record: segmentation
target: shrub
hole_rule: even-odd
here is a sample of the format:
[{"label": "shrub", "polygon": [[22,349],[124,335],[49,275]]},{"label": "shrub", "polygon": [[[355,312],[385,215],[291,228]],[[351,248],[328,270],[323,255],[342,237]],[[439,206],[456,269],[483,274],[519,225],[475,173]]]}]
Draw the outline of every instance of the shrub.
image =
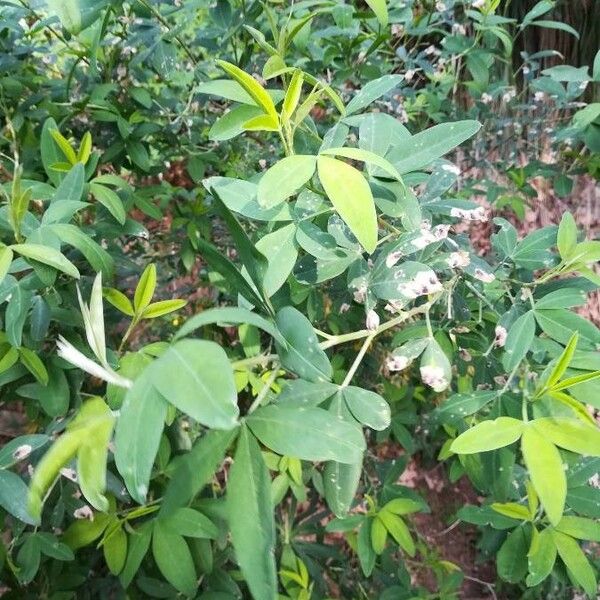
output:
[{"label": "shrub", "polygon": [[[495,558],[499,581],[485,584],[511,597],[569,597],[575,587],[595,596],[597,561],[588,555],[589,542],[598,542],[598,491],[590,481],[599,469],[600,433],[591,407],[597,410],[600,330],[577,312],[599,284],[600,241],[585,239],[570,211],[558,223],[521,235],[516,226],[535,192],[530,178],[542,174],[568,195],[572,181],[562,166],[593,174],[598,114],[596,103],[574,106],[586,83],[599,78],[597,59],[593,71],[557,64],[522,82],[498,73],[511,54],[513,37],[536,26],[577,34],[566,24],[542,18],[555,4],[542,0],[519,23],[498,14],[499,1],[389,4],[373,0],[363,5],[303,3],[290,8],[222,0],[213,8],[202,2],[169,9],[143,0],[130,6],[48,3],[56,22],[39,22],[59,73],[71,72],[67,83],[43,75],[33,42],[42,35],[20,17],[43,18],[26,5],[1,8],[8,19],[3,38],[23,50],[4,79],[6,183],[1,211],[0,298],[3,304],[0,369],[3,403],[21,402],[27,430],[0,448],[0,505],[6,515],[2,578],[13,597],[98,596],[232,598],[433,598],[415,574],[427,568],[435,574],[435,598],[457,598],[464,574],[450,556],[439,556],[415,525],[416,515],[430,511],[426,498],[400,480],[411,456],[439,461],[453,482],[466,476],[479,500],[452,510],[454,519],[479,527],[482,556]],[[534,92],[554,96],[553,110],[570,123],[549,141],[560,154],[567,138],[578,157],[565,154],[553,164],[511,162],[522,144],[503,157],[493,156],[497,127],[518,127],[509,114],[538,112]],[[186,271],[214,291],[211,305],[199,311],[194,293],[165,293],[164,282]],[[457,190],[462,168],[486,169],[481,152],[510,176],[499,184],[473,175],[467,189]],[[183,156],[187,162],[183,183],[141,179]],[[469,229],[490,227],[492,248],[484,254],[472,246]],[[540,71],[542,56],[524,56],[527,73]],[[164,216],[172,225],[165,235],[151,222]],[[190,76],[174,68],[175,61],[190,61]],[[67,103],[43,96],[53,89],[65,94]],[[484,191],[492,208],[473,199]],[[261,78],[252,74],[254,61],[263,65]],[[353,93],[338,84],[353,79]],[[151,52],[143,47],[159,31]],[[201,61],[195,41],[207,50]],[[534,115],[532,128],[547,117]],[[27,112],[35,101],[45,108]]]}]

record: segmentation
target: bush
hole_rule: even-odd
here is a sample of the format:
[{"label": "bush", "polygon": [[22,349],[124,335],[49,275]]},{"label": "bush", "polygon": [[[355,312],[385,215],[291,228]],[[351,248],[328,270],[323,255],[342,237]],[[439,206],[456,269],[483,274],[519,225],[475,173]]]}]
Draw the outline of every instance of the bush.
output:
[{"label": "bush", "polygon": [[[533,205],[540,177],[551,182],[557,197],[569,198],[576,178],[598,176],[600,103],[582,101],[586,86],[600,80],[600,53],[590,68],[553,64],[553,50],[526,54],[513,73],[513,40],[546,28],[576,39],[579,31],[553,18],[554,2],[541,0],[519,21],[504,16],[500,0],[466,2],[264,3],[228,0],[166,4],[138,0],[132,4],[75,2],[0,6],[0,99],[3,111],[0,276],[0,379],[2,404],[23,422],[0,449],[0,503],[4,524],[0,571],[6,597],[256,598],[458,598],[465,580],[481,584],[495,598],[571,598],[576,588],[595,597],[600,497],[594,481],[600,462],[598,328],[578,312],[599,284],[600,241],[587,240],[570,211],[557,224],[525,232],[520,222]],[[454,506],[445,517],[451,529],[463,522],[477,528],[482,561],[495,558],[497,581],[481,581],[430,544],[418,525],[419,514],[431,511],[425,495],[407,484],[403,471],[419,463],[438,463],[451,482],[468,481],[474,503]],[[474,247],[469,233],[478,230],[489,238],[489,250]]]}]

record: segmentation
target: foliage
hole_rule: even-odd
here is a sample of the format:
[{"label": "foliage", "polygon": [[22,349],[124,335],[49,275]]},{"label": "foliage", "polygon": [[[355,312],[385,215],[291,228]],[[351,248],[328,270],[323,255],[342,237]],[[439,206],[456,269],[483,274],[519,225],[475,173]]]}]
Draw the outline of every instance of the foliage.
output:
[{"label": "foliage", "polygon": [[[541,0],[517,22],[499,0],[426,2],[254,2],[243,0],[120,3],[79,1],[0,3],[0,102],[2,106],[0,240],[0,392],[3,406],[20,409],[27,419],[26,431],[0,447],[0,504],[5,533],[0,546],[0,575],[8,598],[91,596],[234,598],[457,598],[466,572],[428,546],[413,517],[431,510],[422,494],[399,482],[412,456],[441,463],[452,482],[465,476],[482,502],[455,508],[452,519],[477,526],[482,557],[496,559],[497,589],[522,598],[570,597],[576,588],[593,598],[597,589],[599,492],[592,482],[600,463],[600,432],[594,415],[600,395],[600,329],[576,312],[599,285],[600,241],[585,239],[568,211],[559,223],[520,236],[516,226],[536,193],[534,177],[549,179],[559,197],[569,196],[576,175],[598,176],[600,103],[582,101],[585,89],[600,82],[600,53],[590,67],[554,64],[555,50],[524,54],[514,73],[509,67],[516,38],[544,28],[577,38],[580,32],[553,17],[555,2]],[[467,228],[492,222],[491,249],[484,257],[472,246]],[[427,570],[435,576],[434,592],[415,575]],[[166,282],[188,278],[195,289],[168,288]],[[504,180],[481,177],[494,169],[506,173]],[[201,307],[195,287],[212,295]],[[174,181],[169,169],[183,165],[184,173]],[[474,198],[484,195],[491,210]]]}]

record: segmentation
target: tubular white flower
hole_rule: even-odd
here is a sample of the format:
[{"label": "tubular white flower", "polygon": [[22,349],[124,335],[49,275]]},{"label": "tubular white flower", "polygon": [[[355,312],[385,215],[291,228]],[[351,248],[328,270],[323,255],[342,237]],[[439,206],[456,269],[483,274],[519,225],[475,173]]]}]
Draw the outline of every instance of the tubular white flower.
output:
[{"label": "tubular white flower", "polygon": [[57,343],[57,350],[59,356],[68,362],[88,373],[109,383],[125,388],[130,388],[134,383],[130,380],[123,377],[111,369],[99,365],[82,353],[63,337],[59,336]]}]

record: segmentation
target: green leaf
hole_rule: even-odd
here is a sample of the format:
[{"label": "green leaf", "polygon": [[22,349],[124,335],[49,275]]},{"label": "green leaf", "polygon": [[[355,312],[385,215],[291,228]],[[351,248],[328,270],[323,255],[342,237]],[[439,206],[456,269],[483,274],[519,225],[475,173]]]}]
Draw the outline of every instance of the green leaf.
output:
[{"label": "green leaf", "polygon": [[494,420],[483,421],[463,433],[455,439],[450,448],[451,451],[457,454],[470,454],[487,451],[503,447],[513,443],[520,438],[524,428],[524,425],[522,421],[509,417],[500,417]]},{"label": "green leaf", "polygon": [[15,244],[11,246],[12,250],[26,257],[50,266],[74,278],[79,279],[80,275],[78,270],[63,254],[51,247],[38,244],[24,243],[26,244]]},{"label": "green leaf", "polygon": [[152,364],[135,380],[133,387],[127,391],[116,426],[115,437],[115,463],[131,496],[140,504],[144,504],[149,485],[152,468],[159,446],[168,407],[166,400],[152,384]]},{"label": "green leaf", "polygon": [[280,310],[276,316],[276,325],[287,343],[285,347],[276,341],[276,348],[283,367],[293,372],[302,378],[313,382],[326,381],[330,380],[332,375],[332,368],[326,354],[319,346],[317,338],[313,328],[308,319],[294,307],[288,306]]},{"label": "green leaf", "polygon": [[62,160],[63,158],[62,154],[54,141],[50,132],[58,129],[56,122],[53,118],[47,118],[43,125],[40,140],[40,152],[43,166],[48,177],[54,186],[58,186],[63,176],[52,168],[52,165]]},{"label": "green leaf", "polygon": [[323,483],[326,501],[330,509],[337,517],[341,518],[347,515],[356,494],[362,471],[363,462],[362,461],[352,464],[347,464],[334,461],[328,461],[325,465],[323,471]]},{"label": "green leaf", "polygon": [[70,524],[62,537],[64,543],[74,550],[87,546],[100,537],[110,523],[111,518],[108,514],[96,513],[93,520],[76,520]]},{"label": "green leaf", "polygon": [[546,309],[544,310],[535,310],[536,319],[544,332],[551,338],[561,343],[566,345],[570,339],[574,331],[579,332],[579,345],[581,350],[585,350],[584,345],[593,346],[600,343],[600,330],[590,321],[566,309]]},{"label": "green leaf", "polygon": [[122,586],[126,589],[130,584],[138,570],[150,546],[152,534],[153,522],[147,522],[140,527],[128,535],[128,552],[124,567],[119,576]]},{"label": "green leaf", "polygon": [[126,220],[126,213],[121,199],[115,192],[106,186],[91,182],[90,185],[90,190],[93,195],[110,213],[122,226]]},{"label": "green leaf", "polygon": [[438,407],[433,412],[431,416],[435,423],[442,423],[455,424],[461,421],[465,417],[474,414],[493,400],[498,397],[498,393],[493,391],[475,391],[470,393],[458,394],[454,394],[447,399]]},{"label": "green leaf", "polygon": [[354,426],[320,408],[292,408],[270,405],[259,409],[247,417],[247,423],[254,434],[262,443],[279,454],[296,457],[304,460],[319,461],[332,460],[350,464],[360,462],[366,445],[361,431]]},{"label": "green leaf", "polygon": [[197,314],[192,317],[184,323],[175,336],[176,340],[186,336],[203,326],[215,323],[223,325],[246,324],[255,326],[266,332],[279,342],[284,348],[287,344],[286,341],[274,324],[263,317],[247,309],[240,307],[224,307],[210,309]]},{"label": "green leaf", "polygon": [[187,304],[187,300],[177,299],[172,299],[170,300],[159,301],[151,304],[144,309],[141,315],[142,319],[151,319],[160,317],[171,313],[181,309]]},{"label": "green leaf", "polygon": [[570,451],[589,456],[600,456],[600,429],[596,426],[574,418],[557,416],[555,417],[542,417],[532,422],[532,426],[546,439],[551,441],[554,444]]},{"label": "green leaf", "polygon": [[393,149],[388,153],[387,158],[395,167],[399,173],[403,174],[420,169],[428,165],[436,159],[441,157],[477,133],[481,127],[480,122],[469,120],[439,124],[415,135],[403,144]]},{"label": "green leaf", "polygon": [[21,363],[25,366],[41,385],[46,386],[49,380],[49,376],[45,366],[41,360],[33,350],[23,347],[18,350],[19,351]]},{"label": "green leaf", "polygon": [[382,509],[396,515],[404,515],[417,512],[423,509],[423,505],[409,498],[396,498],[386,503]]},{"label": "green leaf", "polygon": [[267,269],[264,275],[263,285],[266,296],[271,297],[284,285],[293,269],[298,256],[298,252],[296,240],[297,225],[294,223],[289,223],[272,232],[265,235],[256,243],[256,248],[267,258],[268,262]]},{"label": "green leaf", "polygon": [[553,531],[552,536],[560,557],[566,566],[570,577],[574,583],[582,587],[591,599],[594,597],[597,591],[597,584],[595,575],[593,569],[579,545],[573,538],[558,531]]},{"label": "green leaf", "polygon": [[379,431],[383,430],[390,426],[391,418],[391,413],[390,408],[386,400],[377,393],[354,386],[348,386],[342,389],[343,396],[348,408],[356,420],[365,425]]},{"label": "green leaf", "polygon": [[276,109],[272,99],[268,93],[253,77],[236,66],[223,60],[216,60],[217,64],[234,79],[263,110],[276,122],[278,122],[278,117]]},{"label": "green leaf", "polygon": [[154,558],[160,572],[170,584],[182,593],[188,596],[194,596],[197,588],[197,578],[193,559],[187,543],[181,535],[170,532],[166,526],[158,519],[154,525],[152,536],[152,550]]},{"label": "green leaf", "polygon": [[505,348],[506,353],[505,368],[510,371],[517,367],[524,358],[531,347],[535,336],[536,324],[533,311],[528,311],[517,319],[510,328],[506,339]]},{"label": "green leaf", "polygon": [[219,531],[215,524],[207,517],[201,513],[191,508],[183,507],[175,510],[167,516],[161,516],[159,520],[164,527],[171,532],[187,537],[207,539],[217,539]]},{"label": "green leaf", "polygon": [[296,192],[311,179],[316,167],[316,157],[311,155],[293,155],[284,158],[276,163],[265,172],[259,181],[257,195],[258,203],[263,207],[269,209],[279,205]]},{"label": "green leaf", "polygon": [[319,178],[327,195],[338,213],[368,253],[372,254],[376,248],[378,235],[377,217],[373,197],[369,186],[363,175],[356,169],[345,162],[322,155],[318,157],[317,164]]},{"label": "green leaf", "polygon": [[244,125],[261,114],[261,110],[258,106],[244,104],[233,108],[215,121],[209,131],[209,139],[216,141],[225,141],[233,138],[245,131]]},{"label": "green leaf", "polygon": [[[236,426],[239,413],[236,388],[230,363],[225,351],[218,344],[209,341],[193,340],[180,340],[173,345],[149,367],[151,383],[164,398],[183,412],[207,427],[219,429],[231,429]],[[177,377],[172,376],[177,372]]]},{"label": "green leaf", "polygon": [[563,260],[568,260],[569,255],[573,252],[577,243],[577,227],[574,218],[570,212],[565,212],[562,217],[557,234],[557,244],[560,255]]},{"label": "green leaf", "polygon": [[47,226],[49,230],[56,234],[62,242],[71,246],[79,250],[93,268],[97,271],[102,271],[103,276],[107,278],[111,276],[114,269],[114,262],[112,258],[101,246],[82,231],[76,225],[63,223],[55,223]]},{"label": "green leaf", "polygon": [[242,427],[233,464],[229,472],[226,505],[232,540],[237,560],[254,598],[273,600],[277,598],[277,580],[274,556],[275,536],[275,528],[271,500],[271,481],[258,444],[247,428]]},{"label": "green leaf", "polygon": [[224,278],[226,282],[230,285],[248,301],[257,306],[263,307],[264,303],[240,272],[229,259],[225,256],[213,245],[201,238],[197,238],[196,242],[200,256],[214,269]]},{"label": "green leaf", "polygon": [[521,446],[524,461],[530,476],[531,481],[551,523],[555,526],[560,520],[563,513],[566,495],[566,479],[560,454],[554,444],[541,434],[537,428],[529,424],[523,431]]},{"label": "green leaf", "polygon": [[522,580],[526,576],[528,565],[526,558],[528,547],[528,541],[525,530],[523,526],[519,526],[509,534],[499,550],[497,556],[497,563],[498,575],[504,580],[512,583],[516,583]]},{"label": "green leaf", "polygon": [[531,544],[528,553],[528,567],[529,573],[526,579],[527,586],[532,587],[537,585],[546,579],[550,574],[556,561],[557,551],[552,534],[552,530],[548,528],[539,533],[533,528]]},{"label": "green leaf", "polygon": [[184,506],[190,502],[210,480],[223,460],[228,448],[238,433],[237,429],[228,431],[211,430],[202,436],[194,445],[190,452],[179,457],[175,461],[172,476],[165,493],[161,505],[161,514],[167,515],[177,508]]},{"label": "green leaf", "polygon": [[359,530],[357,540],[357,552],[361,568],[365,576],[369,577],[371,574],[375,565],[377,556],[374,551],[371,542],[371,528],[373,519],[365,517]]},{"label": "green leaf", "polygon": [[267,260],[263,254],[256,248],[237,219],[220,198],[215,190],[211,188],[211,192],[215,198],[218,211],[228,228],[236,245],[236,250],[261,297],[264,297],[264,279],[268,264]]},{"label": "green leaf", "polygon": [[121,572],[125,564],[127,553],[127,546],[128,540],[127,535],[121,526],[118,526],[108,535],[103,544],[103,552],[106,564],[112,574],[117,575]]},{"label": "green leaf", "polygon": [[366,2],[371,8],[375,14],[380,24],[383,28],[387,27],[388,23],[388,11],[387,6],[385,0],[366,0]]},{"label": "green leaf", "polygon": [[496,502],[491,504],[491,507],[497,512],[510,518],[528,521],[531,517],[528,507],[514,502],[504,503],[498,503]]},{"label": "green leaf", "polygon": [[277,404],[281,406],[298,407],[314,407],[319,405],[334,395],[339,389],[337,385],[328,382],[314,383],[299,379],[287,381],[281,392],[277,398]]},{"label": "green leaf", "polygon": [[354,113],[361,111],[373,102],[396,87],[401,83],[403,76],[399,75],[385,75],[377,79],[369,82],[365,85],[357,93],[348,104],[346,108],[346,115],[348,116]]},{"label": "green leaf", "polygon": [[587,301],[587,295],[584,290],[574,289],[559,289],[545,295],[540,299],[535,301],[535,309],[551,309],[570,308],[584,305]]},{"label": "green leaf", "polygon": [[0,449],[0,470],[9,468],[21,461],[29,457],[31,453],[47,444],[50,440],[49,436],[41,434],[29,434],[16,437],[5,444]]},{"label": "green leaf", "polygon": [[14,516],[22,522],[32,525],[37,525],[40,523],[39,516],[37,518],[27,511],[27,499],[28,491],[27,486],[23,480],[17,474],[0,468],[0,506],[10,514]]}]

